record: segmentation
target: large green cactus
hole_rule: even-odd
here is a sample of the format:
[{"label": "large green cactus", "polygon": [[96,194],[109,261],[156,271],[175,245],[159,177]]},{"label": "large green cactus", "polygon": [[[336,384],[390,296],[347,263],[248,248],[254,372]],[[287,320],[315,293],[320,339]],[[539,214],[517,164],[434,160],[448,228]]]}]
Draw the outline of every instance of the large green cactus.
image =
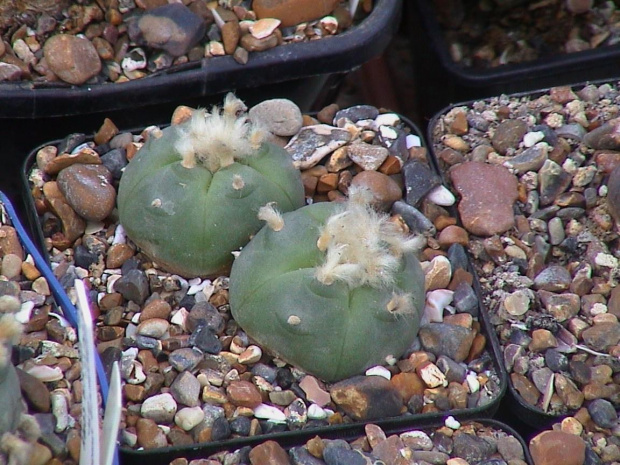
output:
[{"label": "large green cactus", "polygon": [[242,251],[233,264],[230,277],[230,303],[233,317],[250,336],[286,361],[327,381],[339,380],[359,373],[371,366],[384,363],[390,357],[399,357],[413,341],[418,331],[425,297],[423,272],[414,251],[420,244],[420,239],[404,237],[386,215],[378,214],[371,209],[367,192],[353,190],[347,203],[318,203],[281,215],[269,208],[261,209],[261,216],[269,222]]},{"label": "large green cactus", "polygon": [[295,169],[289,156],[283,149],[263,140],[262,131],[247,120],[243,103],[230,94],[226,99],[222,112],[216,108],[210,113],[198,109],[187,123],[166,128],[160,138],[148,140],[125,169],[120,182],[118,197],[118,209],[121,223],[129,237],[152,259],[164,269],[187,277],[216,275],[228,271],[233,258],[231,252],[245,245],[263,224],[255,216],[260,206],[273,201],[285,212],[303,206],[304,196],[300,173]]}]

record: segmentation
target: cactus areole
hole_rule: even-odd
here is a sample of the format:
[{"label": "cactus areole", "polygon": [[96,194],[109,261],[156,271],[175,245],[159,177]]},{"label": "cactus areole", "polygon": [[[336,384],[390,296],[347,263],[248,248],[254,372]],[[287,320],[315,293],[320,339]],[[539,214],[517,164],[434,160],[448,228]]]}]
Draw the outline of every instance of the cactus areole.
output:
[{"label": "cactus areole", "polygon": [[262,132],[246,119],[244,104],[229,94],[222,109],[214,108],[211,113],[197,109],[188,122],[165,129],[159,138],[149,138],[126,168],[121,178],[118,197],[118,208],[120,221],[130,239],[161,268],[186,277],[213,276],[227,272],[233,260],[232,252],[244,246],[263,224],[257,217],[258,208],[266,203],[275,202],[284,212],[303,206],[304,197],[300,174],[294,167],[289,155],[281,148],[263,141]]},{"label": "cactus areole", "polygon": [[418,331],[425,297],[423,272],[415,253],[420,246],[420,238],[406,238],[388,218],[369,208],[368,199],[361,191],[352,193],[348,203],[318,203],[281,215],[268,208],[261,211],[261,216],[269,222],[242,251],[233,264],[230,277],[230,302],[232,315],[244,331],[263,346],[291,364],[326,381],[335,381],[361,373],[366,369],[400,357],[413,342]]}]

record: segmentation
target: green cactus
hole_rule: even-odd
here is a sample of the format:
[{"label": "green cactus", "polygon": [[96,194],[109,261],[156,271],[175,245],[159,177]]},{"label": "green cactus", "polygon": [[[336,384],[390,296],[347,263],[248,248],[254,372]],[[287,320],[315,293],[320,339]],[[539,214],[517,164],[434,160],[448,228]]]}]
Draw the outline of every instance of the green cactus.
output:
[{"label": "green cactus", "polygon": [[362,372],[368,367],[385,363],[388,358],[401,356],[413,341],[418,331],[425,297],[423,272],[414,252],[424,239],[402,235],[386,215],[377,213],[369,206],[371,198],[367,191],[352,189],[347,203],[318,203],[281,215],[271,207],[262,208],[260,216],[268,222],[242,251],[233,264],[230,277],[230,302],[232,315],[248,335],[286,361],[327,381],[336,381]]},{"label": "green cactus", "polygon": [[243,103],[230,94],[226,98],[223,109],[214,108],[211,114],[201,110],[195,111],[189,122],[166,128],[160,138],[148,140],[125,169],[119,185],[118,206],[120,221],[127,234],[142,251],[165,270],[187,277],[212,276],[227,272],[233,260],[232,252],[245,245],[262,225],[256,214],[261,205],[274,201],[283,211],[289,211],[304,205],[304,193],[300,175],[285,150],[265,141],[261,129],[247,120]]}]

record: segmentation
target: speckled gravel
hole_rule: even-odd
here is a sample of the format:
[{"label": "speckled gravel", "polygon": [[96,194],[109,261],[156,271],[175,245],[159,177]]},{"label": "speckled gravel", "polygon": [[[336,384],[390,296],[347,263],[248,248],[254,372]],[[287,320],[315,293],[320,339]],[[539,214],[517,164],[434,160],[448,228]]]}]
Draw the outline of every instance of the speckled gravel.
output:
[{"label": "speckled gravel", "polygon": [[[24,421],[16,431],[3,433],[3,442],[0,448],[0,462],[5,463],[19,463],[20,457],[29,459],[29,463],[51,463],[78,464],[80,456],[82,400],[81,364],[76,331],[68,322],[56,306],[48,282],[25,249],[2,204],[0,204],[0,279],[1,311],[4,316],[15,311],[15,318],[24,327],[20,338],[12,347],[12,361],[16,368],[24,404],[24,412],[29,422]],[[4,389],[11,388],[11,380],[4,369],[2,381],[3,397],[11,397]],[[7,336],[7,327],[3,325],[3,345]],[[9,417],[11,412],[4,412]]]},{"label": "speckled gravel", "polygon": [[[228,302],[228,278],[186,280],[160,270],[127,240],[112,208],[103,220],[84,221],[75,208],[87,208],[81,214],[89,217],[101,202],[89,202],[89,194],[111,195],[107,186],[116,186],[124,165],[148,137],[157,137],[160,128],[150,127],[135,136],[118,130],[109,119],[95,135],[97,145],[76,134],[67,137],[57,146],[45,146],[36,152],[36,165],[29,174],[31,190],[55,273],[73,296],[72,281],[77,276],[89,282],[97,324],[97,345],[106,366],[120,359],[123,382],[124,405],[120,447],[149,449],[214,441],[287,430],[294,430],[422,413],[441,415],[471,409],[484,413],[498,402],[505,386],[492,351],[467,268],[463,245],[467,242],[466,232],[455,224],[444,207],[454,202],[454,196],[440,185],[440,178],[430,169],[419,137],[395,114],[364,105],[343,109],[331,104],[313,117],[303,114],[293,136],[272,136],[275,142],[284,145],[300,168],[308,202],[341,200],[352,183],[366,185],[374,194],[378,207],[388,211],[403,230],[425,235],[429,243],[420,256],[426,275],[427,300],[420,335],[400,359],[330,386],[266,353],[245,334],[231,317]],[[75,198],[60,194],[62,172],[77,165],[106,167],[108,176],[98,176],[98,184],[70,176],[69,181],[91,186]],[[173,123],[184,119],[190,109],[179,107],[172,118]],[[254,114],[281,114],[254,110]]]},{"label": "speckled gravel", "polygon": [[197,67],[202,59],[230,55],[240,64],[246,64],[253,54],[286,44],[311,41],[336,35],[362,20],[372,11],[372,1],[359,2],[359,7],[353,15],[349,1],[311,2],[280,2],[274,7],[268,2],[244,0],[220,1],[193,0],[185,2],[168,2],[164,0],[99,0],[77,1],[26,0],[18,2],[4,1],[0,5],[0,82],[30,81],[41,87],[111,83],[120,83],[153,75],[186,69],[194,62]]},{"label": "speckled gravel", "polygon": [[[490,315],[500,340],[510,380],[522,404],[541,413],[548,413],[550,421],[568,413],[578,420],[562,421],[562,429],[587,436],[591,447],[606,464],[619,460],[617,441],[618,421],[616,412],[620,401],[620,322],[619,289],[617,201],[620,148],[616,134],[620,112],[620,95],[616,82],[572,88],[560,87],[526,97],[502,96],[454,108],[438,116],[432,128],[432,147],[450,188],[459,193],[458,212],[466,228],[478,231],[470,236],[469,251],[480,279],[483,303]],[[468,167],[483,168],[488,175],[484,187],[467,183],[461,175]],[[504,201],[512,197],[507,210],[497,211],[494,200]],[[483,198],[473,211],[472,199],[479,199]]]}]

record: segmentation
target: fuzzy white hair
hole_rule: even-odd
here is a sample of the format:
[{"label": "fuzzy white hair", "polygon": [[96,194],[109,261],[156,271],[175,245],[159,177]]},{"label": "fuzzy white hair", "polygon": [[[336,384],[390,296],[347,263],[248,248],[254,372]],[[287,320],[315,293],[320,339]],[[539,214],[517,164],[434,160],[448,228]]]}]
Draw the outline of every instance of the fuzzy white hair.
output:
[{"label": "fuzzy white hair", "polygon": [[319,249],[326,252],[324,262],[316,270],[315,277],[324,284],[330,284],[336,281],[341,281],[352,287],[367,285],[381,287],[392,285],[403,254],[418,250],[425,240],[419,238],[405,236],[389,218],[389,215],[377,212],[371,207],[372,193],[364,188],[351,187],[349,191],[349,199],[344,204],[344,209],[329,217],[321,230],[317,245]]},{"label": "fuzzy white hair", "polygon": [[245,112],[247,108],[244,103],[232,94],[227,94],[222,108],[214,106],[210,113],[203,109],[194,110],[190,119],[180,130],[181,134],[175,145],[176,150],[182,155],[182,166],[190,169],[200,163],[210,171],[214,172],[256,152],[265,139],[266,132],[256,124],[249,121],[246,116]]}]

